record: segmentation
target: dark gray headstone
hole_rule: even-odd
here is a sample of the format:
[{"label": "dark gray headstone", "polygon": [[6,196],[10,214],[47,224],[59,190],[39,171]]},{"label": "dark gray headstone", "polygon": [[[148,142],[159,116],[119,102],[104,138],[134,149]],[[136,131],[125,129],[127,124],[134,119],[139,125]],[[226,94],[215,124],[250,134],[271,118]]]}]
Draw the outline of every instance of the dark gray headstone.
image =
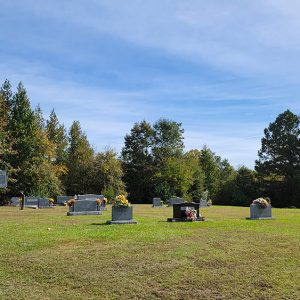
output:
[{"label": "dark gray headstone", "polygon": [[138,223],[134,220],[133,219],[133,208],[134,207],[114,206],[112,208],[112,220],[107,222],[109,224],[136,224]]},{"label": "dark gray headstone", "polygon": [[97,199],[101,199],[101,201],[104,197],[103,195],[93,194],[87,194],[83,195],[77,195],[77,200],[82,200]]},{"label": "dark gray headstone", "polygon": [[41,208],[47,208],[51,207],[50,204],[50,200],[47,198],[39,198],[38,201],[38,207]]},{"label": "dark gray headstone", "polygon": [[153,198],[153,207],[161,207],[162,206],[161,199],[162,198]]},{"label": "dark gray headstone", "polygon": [[0,188],[6,188],[7,186],[7,175],[6,171],[0,170]]},{"label": "dark gray headstone", "polygon": [[199,209],[201,204],[193,202],[189,203],[188,202],[184,202],[184,203],[173,204],[173,218],[168,218],[169,223],[170,222],[185,221],[189,221],[187,218],[186,212],[188,209],[192,209],[196,210],[197,214],[196,215],[197,217],[195,221],[204,221],[204,219],[205,218],[201,217]]},{"label": "dark gray headstone", "polygon": [[168,201],[168,205],[170,206],[174,206],[172,205],[176,204],[184,203],[184,200],[181,198],[177,197],[175,198],[170,198]]},{"label": "dark gray headstone", "polygon": [[263,208],[256,204],[251,204],[250,207],[250,218],[248,218],[252,220],[267,219],[272,219],[272,209],[271,205],[266,206],[268,207]]},{"label": "dark gray headstone", "polygon": [[11,205],[14,206],[19,206],[20,204],[20,198],[18,197],[12,197],[11,200]]},{"label": "dark gray headstone", "polygon": [[39,198],[37,197],[25,197],[25,207],[39,208],[38,207]]},{"label": "dark gray headstone", "polygon": [[97,202],[96,199],[90,199],[92,200],[86,199],[84,200],[76,200],[73,205],[69,207],[69,213],[68,211],[67,215],[98,215],[103,213],[100,210],[100,206]]}]

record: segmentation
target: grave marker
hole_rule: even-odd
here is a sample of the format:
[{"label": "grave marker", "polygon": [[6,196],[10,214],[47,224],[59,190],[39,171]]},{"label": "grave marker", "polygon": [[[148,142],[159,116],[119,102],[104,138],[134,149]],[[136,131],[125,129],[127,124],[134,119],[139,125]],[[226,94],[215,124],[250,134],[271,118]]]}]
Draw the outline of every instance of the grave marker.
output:
[{"label": "grave marker", "polygon": [[168,218],[167,221],[170,222],[176,222],[197,221],[204,221],[205,219],[201,215],[199,209],[201,204],[192,202],[190,203],[185,202],[183,203],[173,204],[173,218]]}]

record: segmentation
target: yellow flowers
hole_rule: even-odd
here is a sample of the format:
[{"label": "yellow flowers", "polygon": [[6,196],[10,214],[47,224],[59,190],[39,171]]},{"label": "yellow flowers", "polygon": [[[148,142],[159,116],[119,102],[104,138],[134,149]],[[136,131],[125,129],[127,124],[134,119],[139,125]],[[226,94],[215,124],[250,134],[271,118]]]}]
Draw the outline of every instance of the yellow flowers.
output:
[{"label": "yellow flowers", "polygon": [[122,195],[119,195],[116,197],[114,205],[117,206],[126,206],[126,207],[130,206],[130,204],[124,195],[120,194]]}]

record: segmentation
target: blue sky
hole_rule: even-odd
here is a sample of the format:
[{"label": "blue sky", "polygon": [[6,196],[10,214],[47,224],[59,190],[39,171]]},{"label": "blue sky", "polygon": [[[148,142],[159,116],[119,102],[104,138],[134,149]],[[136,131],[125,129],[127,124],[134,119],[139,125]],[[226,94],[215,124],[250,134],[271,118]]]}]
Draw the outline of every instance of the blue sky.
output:
[{"label": "blue sky", "polygon": [[123,145],[125,134],[129,132],[134,123],[145,119],[152,123],[162,117],[181,122],[185,132],[185,149],[201,148],[206,145],[223,158],[227,158],[235,167],[242,165],[253,167],[264,129],[280,113],[288,109],[299,115],[300,75],[300,2],[295,0],[236,1],[230,0],[153,0],[149,1],[135,0],[74,0],[70,1],[56,0],[44,0],[8,1],[0,0],[0,79],[2,83],[7,77],[14,86],[20,81],[25,84],[33,107],[40,103],[46,117],[53,107],[62,123],[69,127],[73,120],[79,120],[92,145],[99,151],[110,145],[119,152]]}]

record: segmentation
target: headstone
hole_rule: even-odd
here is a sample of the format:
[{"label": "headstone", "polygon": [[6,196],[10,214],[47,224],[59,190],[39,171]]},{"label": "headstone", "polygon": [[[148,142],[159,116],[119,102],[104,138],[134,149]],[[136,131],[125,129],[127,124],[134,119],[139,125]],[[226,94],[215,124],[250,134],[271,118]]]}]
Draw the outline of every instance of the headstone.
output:
[{"label": "headstone", "polygon": [[204,221],[205,219],[201,215],[199,209],[201,204],[193,202],[189,203],[188,202],[184,202],[184,203],[173,204],[173,218],[168,218],[167,222],[175,222],[196,221]]},{"label": "headstone", "polygon": [[39,198],[37,197],[25,197],[25,201],[24,206],[28,208],[33,208],[37,209],[39,205]]},{"label": "headstone", "polygon": [[66,205],[67,201],[73,198],[72,196],[57,196],[57,205]]},{"label": "headstone", "polygon": [[50,200],[47,198],[39,198],[38,201],[38,208],[52,208],[52,206],[50,204]]},{"label": "headstone", "polygon": [[96,199],[88,199],[84,200],[75,200],[75,201],[72,206],[69,206],[69,211],[67,214],[68,216],[81,215],[101,215],[102,213],[101,209],[100,211],[100,206],[97,202]]},{"label": "headstone", "polygon": [[137,224],[137,221],[133,220],[133,207],[131,206],[113,206],[112,209],[112,219],[111,221],[107,221],[108,224]]},{"label": "headstone", "polygon": [[11,200],[11,206],[19,206],[20,204],[20,198],[18,197],[12,197]]},{"label": "headstone", "polygon": [[94,194],[87,194],[83,195],[77,195],[77,200],[95,200],[100,199],[101,201],[100,207],[99,205],[100,210],[107,210],[106,205],[106,203],[104,199],[104,195]]},{"label": "headstone", "polygon": [[104,197],[103,195],[91,194],[86,194],[84,195],[77,195],[77,200],[83,200],[98,199],[103,199]]},{"label": "headstone", "polygon": [[201,198],[199,202],[200,203],[200,207],[207,207],[209,206],[208,201],[208,190],[204,191]]},{"label": "headstone", "polygon": [[256,204],[251,204],[250,207],[250,218],[247,219],[254,220],[264,220],[273,219],[272,216],[272,207],[271,205],[267,205],[269,206],[263,208]]},{"label": "headstone", "polygon": [[0,170],[0,188],[6,188],[7,186],[7,175],[6,171]]},{"label": "headstone", "polygon": [[174,206],[172,205],[176,204],[184,203],[184,200],[181,198],[178,197],[174,198],[170,198],[168,201],[168,206]]},{"label": "headstone", "polygon": [[161,198],[153,198],[153,207],[162,207],[162,205]]}]

